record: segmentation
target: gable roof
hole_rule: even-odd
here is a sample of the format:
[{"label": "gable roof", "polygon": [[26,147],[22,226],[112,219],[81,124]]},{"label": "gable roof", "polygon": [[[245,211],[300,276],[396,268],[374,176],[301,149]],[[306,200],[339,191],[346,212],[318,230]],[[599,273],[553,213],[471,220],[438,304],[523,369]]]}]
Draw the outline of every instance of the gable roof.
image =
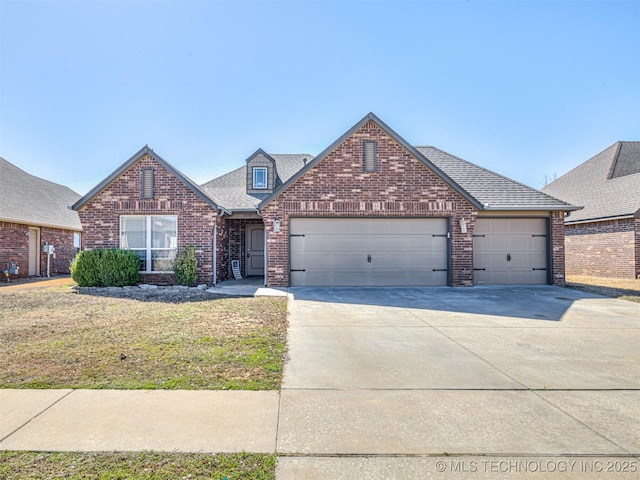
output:
[{"label": "gable roof", "polygon": [[195,183],[157,154],[149,147],[145,146],[136,153],[72,206],[73,210],[79,210],[94,197],[108,186],[112,182],[144,155],[148,155],[155,161],[166,169],[179,180],[189,189],[214,209],[219,210],[223,210]]},{"label": "gable roof", "polygon": [[550,210],[571,211],[579,208],[528,186],[450,154],[432,146],[416,147],[418,151],[450,176],[462,188],[482,205],[482,210]]},{"label": "gable roof", "polygon": [[[201,186],[202,190],[219,204],[232,211],[252,211],[256,213],[259,203],[271,194],[267,193],[248,194],[246,190],[246,165],[207,182]],[[288,180],[314,158],[311,154],[268,154],[259,148],[255,153],[248,157],[247,161],[251,159],[259,152],[269,157],[275,161],[277,175],[276,184],[276,189]]]},{"label": "gable roof", "polygon": [[312,168],[354,133],[371,120],[388,135],[438,176],[454,190],[480,210],[550,210],[567,211],[579,208],[478,166],[431,147],[417,148],[411,145],[373,113],[369,113],[316,157],[260,203],[259,208],[264,207]]},{"label": "gable roof", "polygon": [[543,191],[575,204],[584,205],[584,209],[574,213],[567,219],[566,223],[615,219],[640,215],[640,142],[617,142],[567,173],[545,187]]},{"label": "gable roof", "polygon": [[54,183],[29,174],[4,159],[0,156],[0,192],[2,192],[2,200],[0,204],[0,220],[31,225],[58,228],[77,231],[81,231],[82,227],[77,213],[69,208],[73,203],[77,201],[80,195],[65,186]]}]

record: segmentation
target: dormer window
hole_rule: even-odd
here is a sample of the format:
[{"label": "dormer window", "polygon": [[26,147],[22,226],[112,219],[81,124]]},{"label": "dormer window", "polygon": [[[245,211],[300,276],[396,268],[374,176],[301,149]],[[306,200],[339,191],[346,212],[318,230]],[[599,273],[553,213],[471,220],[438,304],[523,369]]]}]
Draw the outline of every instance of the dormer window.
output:
[{"label": "dormer window", "polygon": [[268,189],[267,178],[267,171],[268,171],[266,167],[253,167],[253,189]]}]

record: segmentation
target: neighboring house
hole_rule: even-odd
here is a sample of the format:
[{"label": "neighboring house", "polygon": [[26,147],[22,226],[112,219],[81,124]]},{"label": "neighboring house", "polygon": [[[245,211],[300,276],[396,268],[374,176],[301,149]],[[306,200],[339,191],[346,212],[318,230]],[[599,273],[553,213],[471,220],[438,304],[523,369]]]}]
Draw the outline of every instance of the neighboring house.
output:
[{"label": "neighboring house", "polygon": [[[69,265],[79,247],[82,228],[78,214],[70,208],[81,196],[64,186],[31,175],[0,157],[0,273],[5,272],[10,264],[18,267],[18,277],[55,275],[57,273],[69,274]],[[53,245],[54,253],[50,255],[43,252],[44,245]]]},{"label": "neighboring house", "polygon": [[242,276],[264,275],[267,286],[333,285],[338,286],[400,285],[553,284],[564,284],[564,213],[578,208],[432,147],[413,147],[372,113],[368,114],[315,158],[310,155],[275,155],[259,149],[247,159],[244,166],[202,185],[195,184],[149,148],[144,147],[74,205],[84,225],[84,248],[114,247],[135,249],[143,260],[145,281],[166,281],[171,259],[182,246],[195,245],[199,262],[199,282],[215,283],[232,277],[232,262],[236,259]]},{"label": "neighboring house", "polygon": [[585,206],[582,210],[573,213],[565,219],[565,240],[567,273],[572,274],[627,278],[640,278],[640,142],[617,142],[548,185],[543,191],[571,203]]}]

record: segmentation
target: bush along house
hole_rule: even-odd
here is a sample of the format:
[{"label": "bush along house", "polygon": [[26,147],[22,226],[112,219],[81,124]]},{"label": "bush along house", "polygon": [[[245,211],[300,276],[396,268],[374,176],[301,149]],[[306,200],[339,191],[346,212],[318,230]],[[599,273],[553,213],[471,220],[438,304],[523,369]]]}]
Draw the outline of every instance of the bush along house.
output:
[{"label": "bush along house", "polygon": [[413,147],[371,112],[317,156],[305,154],[270,154],[259,148],[246,160],[245,165],[202,185],[195,184],[147,146],[140,150],[75,204],[84,229],[83,248],[109,247],[135,250],[142,260],[144,282],[155,283],[170,281],[171,262],[179,248],[195,245],[199,268],[197,281],[214,284],[233,277],[233,265],[242,276],[264,276],[265,286],[464,286],[496,284],[564,284],[564,214],[579,208],[433,147]]},{"label": "bush along house", "polygon": [[70,264],[80,246],[82,228],[78,214],[70,208],[81,196],[66,187],[29,174],[0,157],[0,281],[4,281],[31,276],[53,276],[57,274],[68,274]]}]

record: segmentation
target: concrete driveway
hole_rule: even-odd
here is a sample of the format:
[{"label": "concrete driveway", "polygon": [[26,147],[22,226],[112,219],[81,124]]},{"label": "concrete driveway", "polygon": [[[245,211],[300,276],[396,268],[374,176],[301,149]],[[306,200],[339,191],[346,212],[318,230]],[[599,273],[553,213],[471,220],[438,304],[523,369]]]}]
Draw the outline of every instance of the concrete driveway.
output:
[{"label": "concrete driveway", "polygon": [[640,465],[640,304],[600,297],[568,289],[546,286],[538,287],[414,288],[311,288],[289,289],[294,298],[290,305],[289,355],[280,402],[277,452],[285,456],[279,460],[278,479],[295,478],[511,478],[525,474],[545,473],[546,478],[600,478],[610,470],[622,477],[637,478]]}]

